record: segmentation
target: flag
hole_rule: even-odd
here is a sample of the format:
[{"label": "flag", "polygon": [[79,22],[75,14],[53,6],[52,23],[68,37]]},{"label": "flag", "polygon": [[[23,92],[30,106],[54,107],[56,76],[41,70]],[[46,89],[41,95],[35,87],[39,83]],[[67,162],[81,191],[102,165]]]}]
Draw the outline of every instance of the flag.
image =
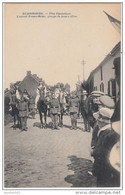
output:
[{"label": "flag", "polygon": [[118,20],[114,18],[108,14],[104,11],[103,11],[107,16],[109,20],[115,29],[120,33],[121,31],[121,22]]}]

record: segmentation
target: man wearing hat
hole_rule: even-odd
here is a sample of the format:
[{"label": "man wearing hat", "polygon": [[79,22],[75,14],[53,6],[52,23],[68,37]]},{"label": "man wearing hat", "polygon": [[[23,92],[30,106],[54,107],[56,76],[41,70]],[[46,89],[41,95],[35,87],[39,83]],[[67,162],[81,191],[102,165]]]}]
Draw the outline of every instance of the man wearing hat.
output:
[{"label": "man wearing hat", "polygon": [[88,94],[84,89],[81,95],[80,107],[81,113],[81,114],[83,118],[84,123],[85,131],[90,131],[90,126],[89,126],[87,114],[86,110],[86,106],[87,94]]},{"label": "man wearing hat", "polygon": [[116,82],[119,88],[118,98],[115,106],[115,110],[113,115],[111,119],[112,122],[119,121],[120,121],[120,65],[121,67],[120,57],[116,58],[115,58],[113,63],[114,65],[113,69],[115,69],[115,72]]},{"label": "man wearing hat", "polygon": [[92,154],[94,158],[93,173],[93,175],[97,177],[97,186],[100,187],[117,187],[119,186],[119,182],[116,177],[117,174],[116,174],[112,168],[110,163],[109,162],[109,155],[112,148],[117,142],[119,140],[119,136],[118,133],[115,132],[111,125],[110,120],[112,116],[113,113],[111,109],[107,108],[101,108],[97,114],[99,116],[95,116],[97,117],[99,127],[98,136],[97,142]]},{"label": "man wearing hat", "polygon": [[79,99],[76,94],[76,91],[74,91],[71,93],[71,97],[69,103],[70,114],[71,120],[71,129],[75,129],[76,131],[77,127],[77,119],[78,115],[79,103]]},{"label": "man wearing hat", "polygon": [[93,150],[96,146],[98,138],[98,133],[103,126],[108,125],[110,128],[111,122],[110,120],[114,111],[115,110],[107,108],[101,107],[103,108],[100,108],[98,112],[94,113],[93,116],[94,117],[96,122],[95,123],[94,127],[93,128],[92,137],[91,144],[92,152]]},{"label": "man wearing hat", "polygon": [[99,110],[100,100],[99,102],[99,97],[103,96],[104,94],[103,92],[99,91],[95,91],[91,92],[91,93],[88,97],[86,103],[87,116],[88,116],[89,125],[93,128],[95,123],[95,118],[93,117],[93,113],[98,111]]},{"label": "man wearing hat", "polygon": [[50,111],[50,118],[51,116],[53,126],[52,129],[59,129],[58,126],[58,115],[60,111],[60,105],[58,99],[55,94],[56,93],[52,92],[52,98],[51,98],[49,103]]}]

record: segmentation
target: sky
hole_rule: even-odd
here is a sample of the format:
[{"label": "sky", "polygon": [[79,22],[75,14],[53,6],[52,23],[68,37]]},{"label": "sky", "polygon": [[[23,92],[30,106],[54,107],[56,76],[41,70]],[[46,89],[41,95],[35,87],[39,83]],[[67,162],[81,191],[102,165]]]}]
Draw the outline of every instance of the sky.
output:
[{"label": "sky", "polygon": [[84,4],[86,3],[78,4],[28,4],[4,4],[4,30],[3,28],[4,42],[3,46],[4,54],[4,88],[8,88],[11,82],[13,83],[21,80],[26,76],[26,72],[30,69],[32,74],[36,74],[41,78],[49,85],[53,85],[59,82],[68,83],[71,85],[71,89],[75,89],[75,85],[79,77],[82,82],[83,78],[83,66],[82,61],[85,60],[84,69],[84,79],[86,80],[92,70],[96,68],[105,57],[121,39],[120,35],[112,25],[103,11],[106,11],[108,14],[121,21],[121,3],[104,3]]}]

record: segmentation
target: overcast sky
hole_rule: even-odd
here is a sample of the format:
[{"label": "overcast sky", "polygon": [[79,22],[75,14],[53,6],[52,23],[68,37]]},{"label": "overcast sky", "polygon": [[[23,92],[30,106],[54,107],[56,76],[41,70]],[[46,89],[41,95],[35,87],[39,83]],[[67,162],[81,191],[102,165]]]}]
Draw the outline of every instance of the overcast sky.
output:
[{"label": "overcast sky", "polygon": [[[82,82],[83,76],[83,68],[82,61],[85,60],[84,71],[85,80],[87,79],[90,73],[105,57],[120,40],[121,38],[119,33],[114,28],[103,11],[103,10],[112,16],[121,21],[121,4],[99,4],[94,4],[6,4],[4,7],[4,75],[4,88],[9,87],[10,82],[15,82],[21,80],[25,77],[27,70],[31,70],[31,74],[36,74],[44,79],[46,83],[52,85],[58,82],[69,83],[73,89],[78,79],[79,74]],[[31,11],[32,13],[41,12],[40,16],[47,16],[45,17],[32,17]],[[70,17],[60,17],[66,15]]]}]

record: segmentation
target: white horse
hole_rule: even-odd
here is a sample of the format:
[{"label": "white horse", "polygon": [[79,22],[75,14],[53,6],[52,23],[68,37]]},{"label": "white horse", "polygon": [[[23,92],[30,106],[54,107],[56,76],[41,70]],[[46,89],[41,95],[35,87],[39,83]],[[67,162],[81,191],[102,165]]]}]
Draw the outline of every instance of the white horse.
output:
[{"label": "white horse", "polygon": [[55,97],[58,98],[60,106],[60,113],[58,114],[59,118],[59,126],[61,126],[62,128],[63,124],[63,115],[66,109],[66,104],[65,93],[59,89],[57,88],[55,91]]}]

